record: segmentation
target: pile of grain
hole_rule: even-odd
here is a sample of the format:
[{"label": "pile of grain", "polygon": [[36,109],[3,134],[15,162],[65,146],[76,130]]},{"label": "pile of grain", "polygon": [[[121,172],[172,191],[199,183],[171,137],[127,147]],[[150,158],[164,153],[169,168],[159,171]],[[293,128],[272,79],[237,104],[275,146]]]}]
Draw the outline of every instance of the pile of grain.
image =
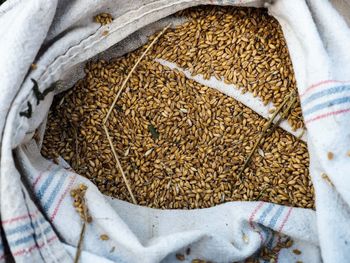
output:
[{"label": "pile of grain", "polygon": [[111,14],[107,13],[101,13],[99,14],[94,17],[94,21],[101,24],[102,25],[106,25],[112,22],[113,20],[113,16],[112,18]]},{"label": "pile of grain", "polygon": [[[243,174],[242,181],[238,177],[238,173],[267,121],[234,99],[187,78],[181,73],[169,69],[154,61],[157,56],[173,61],[184,67],[190,63],[194,72],[203,74],[225,76],[230,72],[234,72],[236,80],[266,101],[272,99],[277,106],[289,91],[295,89],[294,77],[282,34],[268,38],[275,44],[275,49],[250,45],[251,57],[230,57],[237,53],[228,50],[242,50],[242,42],[234,41],[227,47],[225,35],[221,36],[225,29],[219,30],[219,26],[244,34],[248,31],[262,30],[262,35],[280,31],[277,22],[263,11],[252,9],[210,8],[190,10],[186,15],[198,19],[167,32],[141,62],[129,80],[110,117],[107,126],[138,204],[159,208],[199,208],[210,207],[223,202],[239,200],[262,200],[282,204],[310,208],[314,207],[313,189],[308,173],[308,154],[306,144],[278,128],[262,144]],[[123,57],[108,62],[104,61],[91,62],[86,65],[86,77],[76,83],[73,88],[55,100],[50,112],[42,152],[47,158],[55,158],[59,155],[69,162],[76,172],[90,179],[103,193],[121,199],[130,201],[130,196],[120,173],[116,167],[111,149],[101,125],[115,96],[126,76],[147,45]],[[193,39],[201,39],[206,36],[208,24],[216,25],[217,31],[211,31],[212,51],[216,56],[201,51],[201,45],[185,44],[192,34],[199,35]],[[299,127],[300,117],[297,108],[289,118],[295,127]],[[258,72],[261,64],[264,72],[255,77],[256,85],[250,82],[250,72]],[[182,62],[186,52],[194,53],[186,63]],[[250,70],[244,71],[244,61],[249,61]],[[237,25],[246,25],[246,31],[238,29]],[[193,23],[197,23],[198,31],[192,31]],[[206,53],[210,56],[211,63],[206,63]],[[255,56],[260,56],[260,64],[256,61]],[[225,61],[232,62],[223,68]],[[222,55],[226,60],[218,62]],[[278,59],[273,57],[276,50],[275,56],[282,54]],[[250,35],[245,35],[251,44]],[[198,51],[191,51],[197,45]],[[269,46],[274,44],[266,40]],[[231,83],[234,79],[226,78]]]},{"label": "pile of grain", "polygon": [[[225,7],[205,7],[185,10],[179,14],[187,17],[189,21],[165,34],[158,45],[154,49],[158,57],[176,63],[181,67],[190,70],[194,75],[202,74],[206,80],[211,76],[215,76],[219,80],[223,79],[227,84],[233,84],[244,92],[248,91],[261,98],[264,103],[272,102],[277,107],[292,90],[296,90],[296,83],[288,50],[281,27],[276,19],[268,15],[265,9]],[[299,102],[287,119],[294,129],[304,127],[303,123],[300,105]]]}]

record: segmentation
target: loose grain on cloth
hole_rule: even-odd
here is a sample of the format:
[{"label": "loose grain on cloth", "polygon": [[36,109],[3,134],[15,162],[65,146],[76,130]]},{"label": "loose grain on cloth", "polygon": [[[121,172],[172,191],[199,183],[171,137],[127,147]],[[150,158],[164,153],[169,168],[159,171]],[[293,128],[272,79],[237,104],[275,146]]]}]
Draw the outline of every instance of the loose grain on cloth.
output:
[{"label": "loose grain on cloth", "polygon": [[[0,105],[1,150],[0,207],[2,234],[0,249],[0,259],[3,263],[5,239],[16,262],[71,262],[74,257],[82,222],[72,203],[69,192],[83,182],[87,187],[85,198],[92,221],[86,228],[81,262],[176,262],[180,258],[188,262],[194,259],[201,259],[222,262],[239,261],[251,256],[262,246],[272,248],[289,237],[294,241],[292,247],[280,249],[275,259],[281,262],[326,262],[347,262],[350,251],[350,182],[348,176],[350,166],[349,101],[350,52],[349,54],[350,29],[327,1],[277,0],[267,6],[269,11],[281,24],[292,60],[304,119],[308,133],[308,144],[310,156],[310,171],[316,195],[316,213],[312,210],[282,206],[261,202],[232,202],[206,209],[188,211],[184,210],[159,210],[137,206],[103,196],[92,183],[72,171],[62,158],[57,164],[43,158],[40,154],[40,145],[45,126],[45,121],[53,96],[52,89],[59,90],[71,87],[66,83],[73,83],[82,76],[81,63],[101,52],[101,57],[111,52],[123,54],[143,44],[146,30],[158,30],[160,24],[152,24],[136,35],[129,35],[137,30],[185,8],[200,4],[223,4],[263,6],[266,1],[78,1],[49,1],[35,0],[21,1],[9,0],[0,7],[0,58],[0,70],[2,78]],[[114,19],[104,26],[93,21],[96,14],[109,12]],[[39,140],[32,139],[39,125]],[[126,38],[122,46],[112,46]],[[36,64],[36,69],[28,72],[32,63]],[[101,240],[100,235],[108,235],[109,240]],[[58,85],[52,86],[57,80],[63,80]],[[328,158],[330,151],[333,158]]]},{"label": "loose grain on cloth", "polygon": [[[84,78],[80,80],[67,92],[56,96],[50,110],[41,152],[43,156],[51,159],[62,156],[76,172],[90,179],[102,193],[126,201],[134,201],[130,197],[134,196],[137,204],[158,208],[204,208],[230,201],[265,201],[285,205],[308,208],[314,208],[314,193],[308,170],[309,160],[306,144],[278,128],[259,144],[259,150],[247,164],[247,169],[242,168],[261,131],[268,121],[253,110],[266,108],[272,104],[271,90],[275,99],[279,98],[280,104],[287,103],[290,94],[296,93],[295,80],[287,48],[278,22],[263,9],[230,7],[207,6],[190,8],[175,15],[190,20],[172,29],[167,29],[154,45],[155,33],[146,44],[120,58],[114,58],[109,62],[102,60],[86,64]],[[127,176],[127,183],[117,168],[102,123],[109,111],[109,118],[107,125],[124,171]],[[176,58],[177,65],[195,65],[196,71],[186,75],[163,64],[170,64],[166,59]],[[212,89],[191,80],[192,76],[203,70],[207,71],[205,81],[210,82]],[[140,62],[122,90],[126,77],[139,58],[148,48],[148,53]],[[301,123],[301,108],[297,106],[300,111],[290,113],[292,124]],[[260,103],[259,107],[238,103],[249,94],[252,101]],[[250,91],[243,94],[231,84],[242,87],[249,82]],[[209,80],[210,70],[217,76],[226,75],[225,82],[216,78]],[[222,83],[227,86],[228,96],[216,90]],[[115,105],[111,107],[118,93],[122,94]],[[246,65],[247,73],[239,68],[241,64]],[[238,98],[230,96],[235,90]],[[290,100],[297,101],[297,94]],[[285,121],[285,128],[291,126]],[[130,191],[126,190],[129,183]]]}]

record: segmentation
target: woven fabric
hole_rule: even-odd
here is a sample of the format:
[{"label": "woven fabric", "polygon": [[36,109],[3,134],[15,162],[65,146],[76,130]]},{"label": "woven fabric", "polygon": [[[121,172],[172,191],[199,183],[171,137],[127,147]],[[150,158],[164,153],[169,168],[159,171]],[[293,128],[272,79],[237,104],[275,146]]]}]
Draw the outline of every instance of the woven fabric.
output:
[{"label": "woven fabric", "polygon": [[[6,243],[16,262],[73,262],[82,224],[79,215],[75,212],[69,192],[81,183],[87,184],[86,201],[94,222],[87,226],[83,247],[81,262],[176,262],[175,253],[185,254],[187,248],[191,247],[191,254],[185,258],[187,262],[197,258],[218,262],[241,261],[257,252],[261,246],[272,247],[287,235],[295,241],[293,247],[281,250],[278,255],[278,262],[347,262],[350,251],[350,157],[346,154],[350,149],[350,31],[344,20],[326,0],[277,0],[273,1],[253,0],[139,0],[127,1],[89,0],[9,0],[0,7],[0,72],[1,76],[0,117],[0,139],[1,143],[0,166],[0,213],[1,217],[0,262],[5,262],[4,247]],[[160,210],[137,206],[104,196],[88,180],[73,172],[63,159],[57,164],[43,158],[40,154],[40,143],[32,139],[35,130],[39,127],[42,137],[49,108],[55,92],[49,93],[44,100],[38,100],[33,91],[33,79],[37,82],[41,93],[59,79],[62,84],[58,86],[56,92],[69,87],[82,73],[82,63],[98,54],[102,56],[120,55],[141,45],[149,33],[158,29],[164,22],[158,21],[182,9],[200,4],[209,4],[266,7],[282,26],[294,67],[304,118],[308,132],[308,144],[310,155],[310,171],[316,194],[316,211],[282,206],[261,202],[232,202],[206,209],[192,210]],[[111,24],[100,26],[92,21],[92,17],[101,12],[111,13],[114,19]],[[106,234],[111,238],[107,241],[100,241],[100,234]],[[334,160],[328,160],[327,152],[333,152]],[[296,248],[303,252],[300,256],[291,251]],[[322,174],[327,174],[332,184],[322,178]],[[37,65],[37,69],[29,70],[33,62]]]}]

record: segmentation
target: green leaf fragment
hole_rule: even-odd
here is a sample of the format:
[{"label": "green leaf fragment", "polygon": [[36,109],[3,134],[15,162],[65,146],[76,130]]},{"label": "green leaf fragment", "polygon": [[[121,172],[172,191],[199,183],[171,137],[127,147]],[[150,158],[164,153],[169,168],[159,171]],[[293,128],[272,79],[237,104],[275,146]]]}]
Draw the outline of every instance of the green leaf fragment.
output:
[{"label": "green leaf fragment", "polygon": [[153,138],[153,139],[157,139],[159,138],[159,134],[155,127],[151,124],[148,125],[148,130],[149,130]]}]

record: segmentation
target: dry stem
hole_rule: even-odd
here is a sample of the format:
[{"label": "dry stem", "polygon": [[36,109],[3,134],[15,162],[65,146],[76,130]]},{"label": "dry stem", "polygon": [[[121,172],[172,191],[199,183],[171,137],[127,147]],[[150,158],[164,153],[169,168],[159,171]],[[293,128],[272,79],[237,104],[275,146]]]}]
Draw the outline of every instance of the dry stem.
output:
[{"label": "dry stem", "polygon": [[126,177],[117,155],[109,134],[107,127],[105,125],[117,101],[127,82],[136,68],[139,63],[144,58],[146,54],[150,49],[153,45],[168,28],[169,28],[170,24],[167,26],[157,35],[146,49],[139,58],[128,74],[121,87],[116,95],[112,104],[108,111],[103,123],[103,127],[105,131],[115,159],[118,167],[122,175],[124,181],[126,185],[128,191],[131,197],[134,204],[138,204],[133,194],[129,183]]},{"label": "dry stem", "polygon": [[131,197],[134,204],[137,204],[136,200],[133,194],[129,183],[127,178],[126,177],[121,165],[118,157],[116,153],[115,148],[109,134],[107,127],[103,124],[103,127],[106,133],[107,137],[108,140],[111,148],[118,167],[122,175],[124,181],[126,185],[128,191]]},{"label": "dry stem", "polygon": [[[293,101],[295,97],[293,96],[294,92],[293,90],[289,95],[287,95],[285,99],[273,114],[272,116],[266,124],[263,129],[259,138],[254,145],[253,148],[245,162],[239,174],[238,173],[238,177],[240,180],[243,173],[250,161],[257,148],[263,139],[266,134],[267,131],[270,127],[274,120],[285,105],[290,101],[290,100],[292,96],[292,101]],[[293,102],[294,103],[290,103],[290,107],[295,103]]]},{"label": "dry stem", "polygon": [[282,113],[280,116],[280,117],[277,122],[273,124],[273,126],[270,130],[266,135],[265,137],[267,137],[271,135],[284,119],[287,119],[288,115],[294,107],[296,105],[297,101],[297,97],[293,91],[289,96],[291,96],[291,99],[286,108]]},{"label": "dry stem", "polygon": [[78,263],[81,254],[83,242],[85,234],[86,224],[88,220],[87,219],[87,210],[85,202],[85,197],[82,195],[81,197],[83,209],[84,218],[83,223],[82,229],[81,230],[79,239],[76,254],[74,259],[74,263]]},{"label": "dry stem", "polygon": [[76,254],[74,259],[74,263],[78,263],[79,259],[81,254],[83,241],[85,233],[86,223],[86,221],[83,221],[83,225],[80,233],[80,236],[77,248]]}]

